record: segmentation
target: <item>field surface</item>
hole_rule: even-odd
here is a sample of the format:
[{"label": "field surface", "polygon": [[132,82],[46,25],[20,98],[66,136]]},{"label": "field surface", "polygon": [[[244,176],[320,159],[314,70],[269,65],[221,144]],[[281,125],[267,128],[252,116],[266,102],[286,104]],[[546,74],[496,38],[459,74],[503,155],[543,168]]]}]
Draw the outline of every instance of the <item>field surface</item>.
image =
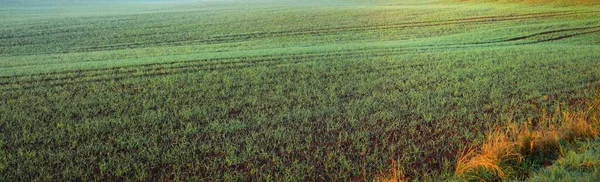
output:
[{"label": "field surface", "polygon": [[0,181],[125,180],[177,180],[342,181],[371,179],[397,162],[411,179],[432,180],[448,177],[454,166],[457,154],[472,141],[479,141],[487,129],[511,119],[520,120],[537,117],[537,111],[563,104],[575,104],[594,95],[590,90],[600,84],[600,6],[569,6],[468,2],[439,0],[261,0],[142,1],[10,0],[0,2],[0,148]]}]

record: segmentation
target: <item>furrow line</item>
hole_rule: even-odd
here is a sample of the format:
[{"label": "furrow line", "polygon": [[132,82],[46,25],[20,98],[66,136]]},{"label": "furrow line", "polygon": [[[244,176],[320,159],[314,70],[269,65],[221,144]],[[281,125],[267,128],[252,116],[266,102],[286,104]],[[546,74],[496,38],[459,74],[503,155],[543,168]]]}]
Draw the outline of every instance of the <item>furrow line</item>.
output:
[{"label": "furrow line", "polygon": [[[177,72],[160,72],[148,73],[140,75],[120,75],[116,77],[108,78],[98,77],[90,79],[77,81],[58,83],[53,83],[30,85],[22,87],[14,88],[15,87],[0,89],[0,90],[5,91],[23,91],[46,87],[54,87],[70,85],[87,84],[98,83],[110,81],[119,81],[129,79],[152,77],[183,74],[196,72],[199,71],[211,71],[224,70],[241,69],[249,67],[253,67],[251,65],[244,64],[240,65],[234,65],[223,67],[210,68],[194,69],[188,69]],[[407,68],[424,67],[429,65],[425,63],[416,63],[416,64],[388,66],[377,69],[373,69],[378,72],[385,71],[389,71],[402,68]],[[326,77],[331,77],[349,75],[359,73],[367,73],[371,74],[374,73],[372,69],[368,71],[350,72],[337,72],[324,75]],[[297,60],[292,62],[287,63],[281,62],[275,62],[266,64],[262,64],[258,66],[280,66],[296,64],[306,61]]]},{"label": "furrow line", "polygon": [[114,44],[97,46],[81,47],[74,52],[80,52],[104,50],[111,50],[123,48],[134,48],[158,45],[180,45],[189,43],[214,44],[239,41],[254,38],[279,37],[291,36],[314,35],[325,35],[333,33],[346,32],[351,32],[375,30],[380,30],[402,28],[413,28],[437,26],[451,25],[471,23],[489,23],[537,18],[545,18],[568,15],[575,15],[590,12],[554,12],[550,13],[540,13],[526,14],[507,16],[490,16],[466,18],[440,21],[433,21],[411,22],[388,25],[359,26],[349,27],[339,27],[323,29],[318,29],[301,31],[295,30],[271,32],[262,32],[217,36],[206,39],[190,40],[176,40],[156,42],[149,42],[122,44]]},{"label": "furrow line", "polygon": [[[338,57],[342,56],[347,57],[351,57],[351,55],[367,54],[375,56],[380,55],[390,55],[385,53],[391,53],[409,50],[405,48],[398,49],[368,49],[355,51],[351,50],[347,51],[332,53],[311,53],[298,55],[268,56],[257,57],[248,59],[240,58],[227,58],[203,60],[184,62],[176,62],[157,64],[139,65],[128,67],[122,67],[99,69],[80,71],[71,71],[46,74],[32,75],[25,75],[16,77],[12,76],[5,76],[0,78],[8,78],[19,79],[19,77],[41,76],[46,78],[33,80],[10,82],[0,82],[0,86],[12,84],[21,84],[36,83],[50,81],[56,81],[72,79],[83,77],[89,77],[90,75],[84,72],[98,72],[91,75],[92,76],[110,74],[109,71],[118,71],[117,74],[123,72],[155,71],[165,69],[173,69],[189,67],[203,67],[242,63],[255,63],[274,60],[277,59],[309,59],[319,57]],[[600,28],[600,26],[594,26],[592,27],[586,27],[555,30],[547,31],[524,36],[507,39],[501,41],[473,43],[472,44],[483,44],[507,42],[521,40],[537,36],[555,33],[593,29]],[[530,44],[553,41],[584,35],[600,32],[599,30],[592,31],[563,36],[532,42],[518,44],[516,45]],[[55,78],[47,77],[50,75],[60,76],[62,74],[73,74],[75,73],[78,75]],[[130,68],[136,70],[128,70],[120,71],[118,70]],[[163,67],[175,64],[182,64],[171,67]],[[470,44],[456,44],[466,46]],[[238,60],[236,61],[223,61],[225,60]],[[413,47],[418,49],[420,47]]]},{"label": "furrow line", "polygon": [[[524,36],[522,36],[495,41],[477,42],[473,43],[457,44],[449,44],[458,46],[463,45],[472,45],[493,44],[500,43],[513,42],[517,41],[524,40],[540,36],[545,35],[556,33],[567,32],[574,32],[583,30],[587,30],[600,28],[600,26],[594,26],[590,27],[583,27],[577,28],[563,29],[547,31],[532,34]],[[531,44],[550,41],[563,39],[568,38],[576,37],[577,36],[584,35],[596,32],[598,31],[592,31],[588,33],[581,33],[565,36],[561,36],[557,38],[548,39],[548,40],[530,42],[522,43],[517,43],[513,45],[518,45]]]},{"label": "furrow line", "polygon": [[[22,77],[46,77],[70,74],[85,74],[95,72],[104,72],[117,71],[121,69],[153,69],[156,67],[163,67],[171,65],[183,66],[204,65],[210,66],[224,64],[232,64],[256,60],[273,59],[308,59],[318,57],[332,57],[341,56],[358,55],[362,54],[367,55],[373,55],[409,51],[413,49],[425,48],[434,49],[434,47],[411,47],[409,48],[384,48],[368,49],[352,50],[340,51],[333,53],[320,52],[316,53],[293,54],[283,55],[274,55],[250,57],[224,58],[208,59],[204,59],[192,61],[185,61],[151,64],[143,64],[139,65],[118,67],[71,71],[65,71],[48,73],[34,74],[15,76],[0,76],[0,79],[19,79]],[[8,82],[0,82],[0,85],[10,83]],[[237,60],[235,61],[227,61],[229,60]]]},{"label": "furrow line", "polygon": [[522,43],[522,45],[528,44],[532,44],[548,42],[560,40],[576,37],[584,35],[592,34],[596,33],[600,33],[600,29],[598,30],[596,30],[584,32],[568,35],[561,36],[553,38],[545,39],[546,40],[541,40],[533,42],[526,43]]},{"label": "furrow line", "polygon": [[51,83],[43,84],[32,84],[27,86],[15,88],[4,88],[0,89],[4,91],[17,91],[28,90],[43,87],[50,87],[63,86],[75,84],[85,84],[102,82],[109,81],[118,81],[126,79],[161,76],[181,74],[191,73],[201,71],[213,71],[222,70],[241,69],[250,67],[263,66],[273,66],[285,64],[293,64],[298,63],[303,61],[298,60],[293,62],[281,62],[273,61],[273,63],[265,63],[261,64],[257,63],[253,64],[248,64],[232,65],[221,67],[206,68],[202,68],[194,69],[189,67],[185,69],[180,69],[173,71],[166,70],[162,70],[157,72],[146,73],[138,75],[126,74],[122,74],[115,77],[106,78],[104,77],[95,77],[89,78],[85,80],[75,80],[68,82]]},{"label": "furrow line", "polygon": [[[59,85],[69,83],[73,83],[86,82],[86,80],[91,79],[103,78],[107,80],[110,80],[114,78],[124,78],[133,76],[138,77],[145,75],[153,76],[154,75],[167,75],[183,73],[188,73],[196,71],[209,70],[224,70],[223,68],[231,69],[235,68],[240,69],[259,66],[272,66],[290,64],[295,64],[303,62],[310,62],[315,60],[306,61],[306,58],[301,58],[299,59],[291,59],[291,61],[284,61],[280,59],[273,59],[255,60],[251,62],[238,62],[238,64],[232,64],[209,67],[203,66],[194,67],[194,66],[175,67],[167,68],[155,68],[145,71],[151,73],[144,73],[140,76],[130,72],[123,72],[111,75],[110,74],[111,78],[106,78],[106,74],[102,74],[91,76],[86,75],[79,77],[66,78],[48,81],[45,82],[51,82],[45,85]],[[7,86],[16,84],[21,85],[31,85],[25,87],[33,87],[44,86],[43,81],[33,81],[31,82],[25,82],[5,84],[4,83],[5,91]],[[344,58],[354,56],[350,54],[345,55],[336,55],[334,56]],[[381,54],[373,54],[373,56],[386,55],[385,53]],[[316,56],[312,58],[316,58],[320,56]]]},{"label": "furrow line", "polygon": [[553,34],[551,33],[569,32],[573,31],[586,30],[591,29],[600,28],[600,26],[595,26],[591,27],[583,27],[579,28],[563,29],[548,31],[537,33],[525,36],[517,37],[504,40],[501,42],[505,42],[514,41],[526,39],[542,35]]},{"label": "furrow line", "polygon": [[[263,59],[243,60],[223,63],[217,62],[213,64],[185,65],[179,65],[171,67],[148,67],[144,69],[131,68],[135,70],[122,70],[124,71],[114,70],[119,72],[110,72],[110,70],[105,72],[98,72],[91,74],[78,74],[70,77],[50,78],[44,78],[37,80],[30,80],[14,82],[6,82],[0,83],[0,86],[12,85],[17,84],[38,84],[42,82],[55,82],[66,81],[76,79],[82,79],[92,77],[101,77],[107,75],[117,75],[121,74],[130,75],[134,74],[137,72],[152,72],[166,70],[183,70],[191,68],[201,69],[218,67],[230,65],[241,64],[253,65],[254,64],[261,64],[267,62],[278,61],[285,62],[281,60],[301,60],[312,59],[322,57],[335,57],[348,58],[354,56],[353,54],[333,54],[329,55],[320,54],[305,56],[300,57],[294,56],[295,58],[287,57],[289,58],[276,58],[278,57]],[[388,54],[386,53],[374,53],[371,55],[377,55]]]}]

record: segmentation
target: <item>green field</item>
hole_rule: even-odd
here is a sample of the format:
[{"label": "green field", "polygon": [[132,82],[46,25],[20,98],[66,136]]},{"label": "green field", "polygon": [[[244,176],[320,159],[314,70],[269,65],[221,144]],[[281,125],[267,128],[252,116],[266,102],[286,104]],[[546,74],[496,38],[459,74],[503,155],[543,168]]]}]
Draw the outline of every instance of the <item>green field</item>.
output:
[{"label": "green field", "polygon": [[213,0],[186,1],[146,0],[127,1],[93,0],[9,0],[0,2],[0,181],[62,181],[66,180],[153,181],[181,180],[186,181],[349,181],[370,180],[397,162],[411,179],[435,181],[451,177],[458,153],[473,142],[480,141],[489,127],[501,125],[510,119],[518,121],[537,117],[543,108],[554,108],[561,104],[574,105],[594,96],[593,89],[600,87],[600,6],[537,5],[513,3],[465,2],[449,0]]}]

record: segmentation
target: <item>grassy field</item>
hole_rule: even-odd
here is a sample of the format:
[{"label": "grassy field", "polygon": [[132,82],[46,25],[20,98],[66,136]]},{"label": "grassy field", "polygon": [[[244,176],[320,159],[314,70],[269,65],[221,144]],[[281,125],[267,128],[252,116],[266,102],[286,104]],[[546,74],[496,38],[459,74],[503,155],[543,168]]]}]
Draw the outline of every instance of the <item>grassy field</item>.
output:
[{"label": "grassy field", "polygon": [[537,117],[540,109],[577,104],[593,96],[593,88],[600,88],[600,7],[428,0],[259,0],[142,1],[11,0],[0,2],[0,157],[0,181],[124,180],[281,181],[341,181],[370,180],[396,163],[404,167],[407,177],[418,180],[438,180],[450,177],[461,149],[485,138],[485,131],[510,119],[519,121]]}]

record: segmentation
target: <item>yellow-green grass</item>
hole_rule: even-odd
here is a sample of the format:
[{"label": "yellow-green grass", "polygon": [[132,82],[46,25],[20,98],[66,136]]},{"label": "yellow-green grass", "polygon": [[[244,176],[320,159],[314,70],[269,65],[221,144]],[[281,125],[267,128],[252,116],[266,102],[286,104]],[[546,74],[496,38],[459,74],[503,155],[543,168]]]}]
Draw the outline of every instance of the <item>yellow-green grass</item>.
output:
[{"label": "yellow-green grass", "polygon": [[597,87],[600,76],[600,14],[595,6],[564,7],[485,3],[480,4],[433,0],[329,1],[181,1],[168,3],[87,1],[48,1],[0,1],[0,86],[0,177],[9,181],[60,180],[139,180],[230,181],[235,180],[284,181],[288,180],[331,181],[372,180],[395,163],[403,167],[402,174],[413,180],[439,180],[453,176],[457,154],[472,141],[484,140],[487,128],[505,125],[509,117],[519,121],[537,117],[538,108],[554,108],[560,100],[572,105],[593,96],[589,88]]},{"label": "yellow-green grass", "polygon": [[531,5],[550,5],[569,6],[579,6],[592,5],[596,5],[600,4],[600,0],[459,0],[462,2],[484,2],[505,3],[521,3]]}]

